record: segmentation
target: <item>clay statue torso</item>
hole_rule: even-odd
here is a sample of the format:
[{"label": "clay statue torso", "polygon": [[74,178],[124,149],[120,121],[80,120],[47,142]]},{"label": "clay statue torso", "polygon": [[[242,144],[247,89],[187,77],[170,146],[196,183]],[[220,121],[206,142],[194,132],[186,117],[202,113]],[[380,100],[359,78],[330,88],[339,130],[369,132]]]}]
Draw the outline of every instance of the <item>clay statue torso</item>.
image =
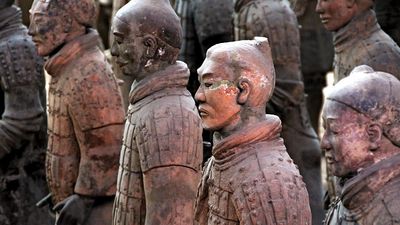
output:
[{"label": "clay statue torso", "polygon": [[27,29],[22,25],[20,9],[14,6],[0,10],[0,95],[0,112],[2,116],[0,123],[0,224],[4,225],[25,224],[39,225],[51,223],[46,209],[38,209],[34,204],[48,193],[45,177],[44,162],[47,139],[46,130],[46,115],[45,111],[46,101],[43,69],[43,60],[36,53],[35,46],[27,33]]},{"label": "clay statue torso", "polygon": [[[114,225],[144,225],[146,214],[152,214],[146,211],[146,201],[153,201],[145,198],[144,182],[143,178],[148,172],[158,168],[167,167],[187,168],[194,172],[199,171],[202,157],[202,144],[200,120],[195,104],[186,86],[189,73],[186,64],[179,62],[168,67],[163,71],[156,72],[143,80],[133,84],[130,96],[131,105],[128,109],[122,148],[116,198],[114,206]],[[193,195],[189,192],[178,194],[188,196]],[[159,177],[160,181],[167,178],[168,177]]]},{"label": "clay statue torso", "polygon": [[115,193],[117,170],[117,164],[123,128],[124,113],[122,103],[117,84],[105,57],[97,46],[98,37],[96,33],[91,32],[67,44],[57,54],[50,58],[45,67],[47,71],[52,77],[49,87],[49,120],[48,125],[49,141],[46,162],[47,178],[54,202],[56,203],[75,193],[90,196],[110,196],[108,210],[111,211],[104,214],[91,213],[95,216],[105,216],[104,224],[111,223],[112,197]]},{"label": "clay statue torso", "polygon": [[398,78],[400,78],[400,67],[398,63],[400,60],[400,49],[397,45],[387,34],[382,31],[377,22],[375,14],[371,9],[354,18],[349,24],[337,31],[334,35],[335,56],[334,63],[334,68],[335,82],[347,76],[356,65],[367,65],[378,71],[383,71],[392,74]]},{"label": "clay statue torso", "polygon": [[287,153],[279,134],[281,126],[278,117],[268,115],[266,121],[228,137],[214,146],[213,156],[204,167],[203,176],[199,189],[196,212],[196,219],[202,225],[228,224],[232,225],[279,224],[311,224],[311,220],[308,202],[308,195],[301,176]]}]

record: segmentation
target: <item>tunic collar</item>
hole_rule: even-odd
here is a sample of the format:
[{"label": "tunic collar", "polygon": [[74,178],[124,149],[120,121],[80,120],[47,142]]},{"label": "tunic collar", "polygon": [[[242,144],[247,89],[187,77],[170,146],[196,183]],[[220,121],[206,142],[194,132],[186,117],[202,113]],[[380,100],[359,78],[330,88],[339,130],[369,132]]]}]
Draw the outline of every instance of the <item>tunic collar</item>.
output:
[{"label": "tunic collar", "polygon": [[11,6],[0,10],[0,37],[4,35],[10,35],[10,31],[14,29],[18,29],[22,27],[23,27],[22,22],[22,14],[20,8],[19,8],[15,6]]},{"label": "tunic collar", "polygon": [[351,20],[347,25],[335,32],[333,36],[335,52],[340,53],[346,49],[350,48],[359,41],[368,37],[373,33],[381,29],[377,21],[377,19],[374,11],[372,9],[364,12],[358,15]]},{"label": "tunic collar", "polygon": [[79,59],[82,55],[87,54],[88,51],[94,50],[98,48],[99,42],[99,37],[97,31],[90,28],[87,34],[80,36],[65,44],[56,54],[49,58],[45,65],[45,69],[49,75],[54,77],[59,75],[64,68],[68,65],[74,60]]},{"label": "tunic collar", "polygon": [[212,154],[217,160],[221,160],[230,156],[242,153],[243,151],[247,151],[243,147],[250,144],[259,142],[272,140],[278,138],[280,134],[282,127],[279,117],[272,115],[267,114],[264,121],[244,128],[236,132],[216,143],[213,149]]},{"label": "tunic collar", "polygon": [[168,88],[185,88],[188,82],[189,76],[189,70],[186,64],[178,60],[175,64],[169,66],[163,70],[154,73],[147,76],[143,79],[138,82],[134,82],[132,85],[131,90],[129,97],[131,105],[150,95],[154,93],[162,90]]},{"label": "tunic collar", "polygon": [[351,179],[347,180],[343,187],[341,197],[342,202],[345,207],[350,210],[363,211],[362,208],[369,204],[377,193],[381,189],[388,183],[395,178],[400,176],[400,154],[379,162],[363,170],[357,175]]}]

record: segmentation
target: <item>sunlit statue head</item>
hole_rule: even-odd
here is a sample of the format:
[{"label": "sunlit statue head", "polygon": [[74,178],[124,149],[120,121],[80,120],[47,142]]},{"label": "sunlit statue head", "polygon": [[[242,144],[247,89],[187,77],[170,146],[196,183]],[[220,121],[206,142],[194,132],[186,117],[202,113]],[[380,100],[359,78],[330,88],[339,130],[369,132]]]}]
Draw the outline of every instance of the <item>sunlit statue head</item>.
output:
[{"label": "sunlit statue head", "polygon": [[215,45],[208,50],[206,55],[206,59],[198,70],[200,86],[196,93],[195,98],[199,104],[199,111],[202,118],[204,128],[210,130],[219,132],[226,135],[242,127],[259,120],[265,119],[265,107],[273,92],[275,83],[275,72],[272,60],[271,51],[267,38],[257,37],[253,40],[248,40],[223,43]]}]

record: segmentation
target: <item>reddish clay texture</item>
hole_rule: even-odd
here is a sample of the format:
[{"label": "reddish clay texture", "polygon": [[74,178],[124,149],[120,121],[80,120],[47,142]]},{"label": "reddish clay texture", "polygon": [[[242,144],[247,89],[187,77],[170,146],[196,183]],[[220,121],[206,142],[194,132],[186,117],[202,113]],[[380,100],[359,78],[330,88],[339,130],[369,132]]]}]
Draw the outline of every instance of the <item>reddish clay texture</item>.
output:
[{"label": "reddish clay texture", "polygon": [[218,44],[210,48],[207,52],[207,56],[202,66],[198,69],[200,85],[195,97],[199,104],[199,109],[204,128],[214,131],[214,141],[213,156],[205,165],[196,201],[195,220],[199,225],[235,224],[239,225],[272,224],[311,224],[311,214],[307,191],[298,170],[286,151],[283,141],[280,137],[281,125],[280,119],[273,115],[265,115],[266,102],[271,98],[275,82],[275,75],[270,48],[267,39],[259,37],[254,40],[241,41]]},{"label": "reddish clay texture", "polygon": [[35,47],[27,31],[26,27],[22,25],[21,10],[13,5],[13,0],[2,0],[0,4],[0,98],[0,109],[2,116],[0,120],[0,224],[5,225],[26,224],[39,225],[50,224],[50,219],[46,210],[37,208],[34,204],[47,194],[44,162],[47,138],[46,131],[46,99],[44,83],[43,64],[42,58],[37,55]]},{"label": "reddish clay texture", "polygon": [[324,224],[346,225],[355,224],[392,224],[400,220],[400,201],[398,197],[398,191],[400,187],[400,123],[400,82],[393,76],[387,73],[374,71],[371,67],[363,65],[355,68],[350,75],[337,83],[327,98],[323,111],[323,118],[325,131],[320,147],[325,150],[328,167],[335,176],[339,177],[341,192],[339,196],[331,205]]},{"label": "reddish clay texture", "polygon": [[359,65],[366,65],[371,66],[374,70],[387,72],[400,79],[400,49],[395,43],[379,26],[377,20],[375,13],[372,9],[373,4],[373,0],[361,0],[357,1],[341,0],[335,0],[327,1],[319,0],[317,5],[316,10],[320,15],[321,20],[327,30],[334,32],[334,48],[335,52],[334,63],[334,79],[335,83],[349,74],[353,68]]},{"label": "reddish clay texture", "polygon": [[296,16],[289,6],[288,1],[274,0],[238,0],[235,4],[234,26],[235,28],[235,40],[242,40],[251,39],[255,36],[262,36],[267,37],[271,45],[272,56],[276,74],[276,86],[271,100],[268,102],[266,112],[277,115],[282,121],[283,125],[282,136],[285,141],[285,145],[290,156],[299,167],[300,172],[304,178],[309,193],[311,208],[313,215],[313,223],[319,224],[323,218],[322,197],[322,189],[320,163],[321,157],[318,138],[310,123],[309,117],[306,106],[303,81],[300,68],[301,64],[300,55],[300,38]]},{"label": "reddish clay texture", "polygon": [[146,224],[175,225],[188,225],[193,224],[193,210],[196,193],[196,189],[200,179],[200,170],[202,158],[202,151],[201,122],[194,101],[186,87],[189,76],[189,71],[185,63],[176,60],[178,56],[182,38],[182,30],[179,19],[173,10],[168,0],[151,0],[147,1],[131,1],[119,10],[113,20],[112,29],[114,40],[111,51],[120,70],[126,75],[135,79],[130,92],[129,106],[126,118],[125,129],[121,154],[116,197],[114,205],[112,225],[142,225]]},{"label": "reddish clay texture", "polygon": [[49,85],[48,126],[49,137],[46,164],[47,179],[57,215],[57,224],[78,224],[82,223],[99,225],[111,223],[112,204],[116,189],[117,174],[119,153],[122,139],[124,115],[122,101],[116,81],[104,55],[98,47],[99,37],[96,31],[91,29],[95,15],[95,6],[92,0],[53,0],[47,1],[35,0],[31,9],[31,23],[29,31],[32,36],[40,55],[50,57],[45,65],[45,69],[52,78]]}]

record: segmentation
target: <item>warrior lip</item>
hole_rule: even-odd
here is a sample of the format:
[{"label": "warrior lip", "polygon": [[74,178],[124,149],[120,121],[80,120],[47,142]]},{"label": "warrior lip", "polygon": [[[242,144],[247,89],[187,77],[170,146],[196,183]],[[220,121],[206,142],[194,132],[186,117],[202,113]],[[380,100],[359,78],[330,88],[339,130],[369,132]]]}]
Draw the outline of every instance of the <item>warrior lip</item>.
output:
[{"label": "warrior lip", "polygon": [[117,59],[116,61],[116,65],[117,63],[120,68],[121,68],[129,63],[121,62],[121,61]]},{"label": "warrior lip", "polygon": [[204,109],[205,108],[200,105],[199,108],[199,112],[200,116],[207,116],[208,114],[208,112]]},{"label": "warrior lip", "polygon": [[329,18],[327,17],[320,17],[322,23],[325,24],[329,22]]},{"label": "warrior lip", "polygon": [[32,41],[37,45],[41,43],[42,42],[38,39],[33,38]]}]

